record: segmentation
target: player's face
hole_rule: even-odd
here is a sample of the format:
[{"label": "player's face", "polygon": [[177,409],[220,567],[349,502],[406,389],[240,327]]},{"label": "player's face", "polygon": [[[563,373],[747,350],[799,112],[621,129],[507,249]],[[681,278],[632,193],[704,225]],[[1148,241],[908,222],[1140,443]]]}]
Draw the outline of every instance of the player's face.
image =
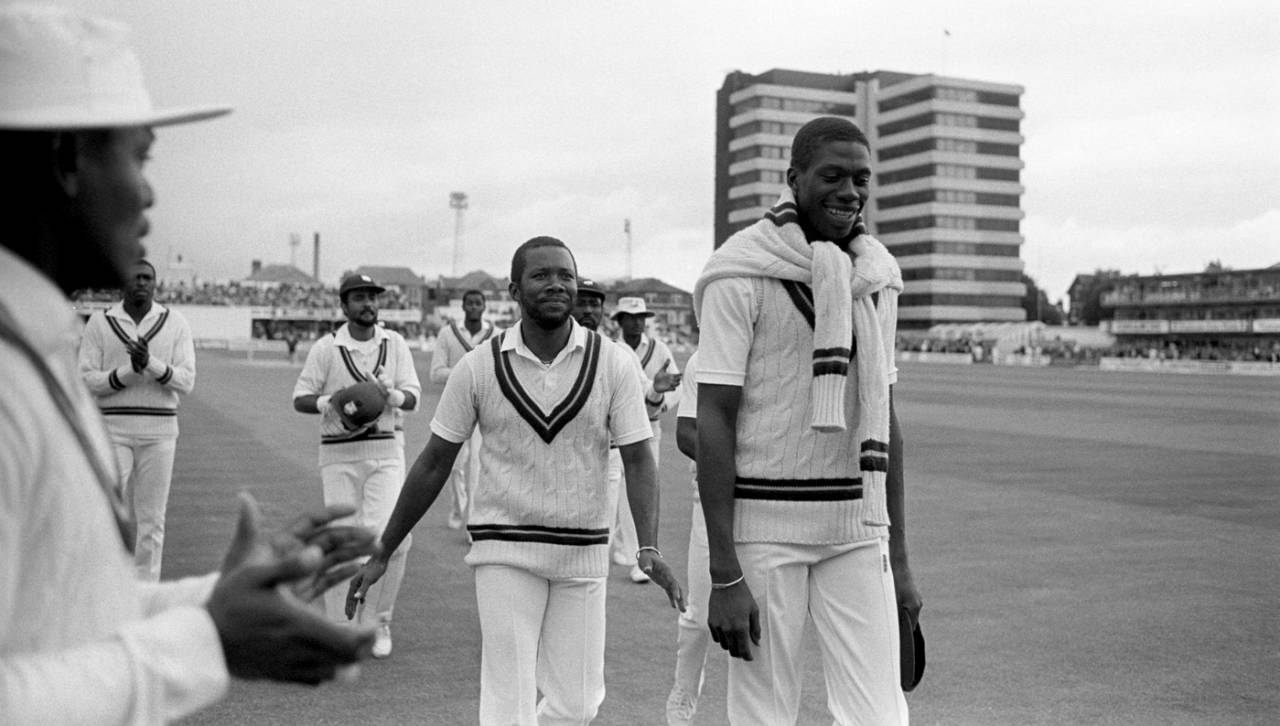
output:
[{"label": "player's face", "polygon": [[801,225],[809,239],[831,241],[843,240],[852,234],[858,215],[869,198],[871,177],[870,152],[866,146],[855,142],[832,140],[820,147],[806,170],[789,169],[787,173],[788,184],[795,196]]},{"label": "player's face", "polygon": [[573,303],[577,296],[576,277],[576,265],[568,250],[558,246],[533,247],[525,252],[525,268],[519,282],[511,285],[512,296],[519,302],[523,317],[547,330],[555,329],[567,322],[573,310]]},{"label": "player's face", "polygon": [[596,331],[603,317],[603,300],[597,295],[580,293],[577,297],[574,309],[574,317],[581,326]]},{"label": "player's face", "polygon": [[627,313],[621,313],[616,316],[616,320],[624,336],[630,338],[635,338],[640,336],[645,330],[646,317]]},{"label": "player's face", "polygon": [[376,324],[378,319],[378,309],[377,304],[378,294],[370,289],[357,289],[349,292],[346,297],[346,301],[342,303],[342,309],[349,322],[364,327],[370,327]]},{"label": "player's face", "polygon": [[487,305],[484,297],[477,295],[469,295],[464,297],[462,305],[466,321],[480,321]]},{"label": "player's face", "polygon": [[107,262],[107,268],[100,271],[104,286],[115,286],[127,281],[136,261],[145,253],[140,241],[148,232],[149,224],[144,212],[154,203],[154,193],[142,172],[155,136],[147,127],[129,127],[110,130],[104,133],[90,132],[78,135],[75,203],[74,214],[97,254]]},{"label": "player's face", "polygon": [[150,265],[140,263],[134,265],[132,273],[126,280],[123,292],[126,300],[136,307],[144,307],[152,301],[154,295],[155,279],[154,271]]}]

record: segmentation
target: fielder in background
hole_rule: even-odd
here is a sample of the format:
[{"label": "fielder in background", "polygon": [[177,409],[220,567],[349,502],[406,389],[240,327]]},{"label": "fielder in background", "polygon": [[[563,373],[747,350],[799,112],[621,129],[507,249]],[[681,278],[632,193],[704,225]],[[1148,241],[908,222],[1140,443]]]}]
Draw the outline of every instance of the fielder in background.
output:
[{"label": "fielder in background", "polygon": [[[624,351],[577,324],[572,315],[577,289],[577,266],[570,251],[558,238],[538,237],[522,244],[513,255],[509,291],[522,310],[521,320],[487,344],[466,355],[448,380],[431,424],[432,435],[411,470],[381,542],[391,552],[409,533],[443,489],[459,450],[478,425],[482,433],[480,478],[472,495],[467,562],[473,569],[482,640],[479,720],[482,725],[589,724],[604,698],[604,645],[609,536],[619,493],[617,486],[603,486],[610,444],[618,445],[628,477],[627,496],[640,532],[639,566],[665,590],[673,607],[684,608],[682,589],[657,548],[659,497],[640,382]],[[376,556],[353,581],[349,605],[358,601],[388,568],[386,556]]]},{"label": "fielder in background", "polygon": [[[462,326],[451,320],[446,328],[439,333],[432,358],[429,376],[432,383],[442,385],[446,383],[452,370],[460,361],[464,355],[491,338],[496,332],[495,325],[482,319],[487,303],[484,293],[476,288],[465,292],[462,297],[464,320]],[[469,491],[473,489],[479,473],[478,457],[480,446],[479,435],[477,431],[463,446],[456,460],[450,479],[450,489],[454,497],[447,522],[450,529],[459,529],[466,523]]]},{"label": "fielder in background", "polygon": [[730,653],[727,715],[734,726],[795,724],[799,712],[801,664],[816,657],[802,647],[806,621],[815,625],[834,724],[906,724],[909,716],[900,683],[898,602],[914,617],[921,605],[907,557],[901,432],[892,405],[897,302],[903,283],[897,263],[884,246],[860,228],[872,176],[870,144],[859,128],[843,118],[823,117],[805,124],[794,137],[787,186],[777,204],[757,223],[738,232],[712,254],[695,287],[695,308],[700,322],[697,471],[708,536],[711,584],[707,623],[713,639]]},{"label": "fielder in background", "polygon": [[[668,395],[680,385],[681,375],[669,348],[661,341],[645,333],[647,319],[655,314],[649,311],[643,298],[635,297],[621,297],[612,316],[621,329],[622,341],[637,355],[646,379],[652,383],[646,390],[646,401],[653,433],[652,445],[655,467],[660,463],[662,429],[660,417],[669,407]],[[637,545],[635,525],[628,510],[624,507],[619,509],[615,527],[612,555],[616,564],[633,565]],[[632,568],[632,580],[643,583],[642,573],[638,573]],[[621,473],[611,470],[611,475]]]},{"label": "fielder in background", "polygon": [[693,503],[687,555],[688,594],[687,607],[678,617],[677,652],[673,685],[666,703],[667,726],[688,726],[695,715],[705,676],[705,663],[711,639],[706,623],[707,608],[710,592],[708,546],[705,522],[697,485],[697,384],[698,354],[696,350],[686,362],[679,392],[676,438],[678,450],[690,459],[691,484],[693,488]]},{"label": "fielder in background", "polygon": [[228,108],[153,109],[123,25],[55,9],[0,6],[0,215],[8,225],[0,243],[0,436],[0,721],[6,724],[83,724],[145,726],[180,719],[219,699],[228,690],[229,676],[319,683],[369,652],[374,633],[335,627],[300,602],[352,569],[345,559],[376,549],[369,532],[325,525],[343,509],[312,515],[273,537],[259,534],[257,505],[244,498],[238,527],[218,573],[166,583],[140,582],[133,572],[131,524],[121,495],[110,434],[78,370],[76,349],[81,327],[66,296],[76,289],[119,286],[135,273],[153,194],[143,170],[157,127],[226,114]]},{"label": "fielder in background", "polygon": [[122,300],[107,310],[96,312],[89,318],[79,348],[79,370],[105,417],[112,440],[124,491],[136,528],[134,555],[138,577],[155,582],[160,579],[167,507],[179,429],[177,417],[179,395],[192,392],[195,381],[195,351],[190,328],[181,314],[153,301],[157,274],[152,263],[139,259],[125,281]]},{"label": "fielder in background", "polygon": [[[401,335],[378,325],[378,296],[386,290],[366,275],[351,275],[343,280],[338,293],[347,323],[313,343],[293,391],[293,407],[300,413],[321,414],[319,460],[324,504],[354,506],[353,523],[380,533],[386,525],[403,483],[405,469],[403,425],[403,412],[415,410],[422,393],[410,349]],[[389,564],[386,580],[372,590],[367,603],[362,603],[355,616],[358,624],[377,627],[373,655],[383,659],[392,651],[391,628],[395,603],[403,578],[411,537],[406,536],[388,556]],[[368,421],[353,419],[366,401],[347,398],[357,384],[374,382],[382,391],[375,405],[377,416]],[[333,622],[347,622],[345,594],[336,589],[325,594],[325,613]]]},{"label": "fielder in background", "polygon": [[[618,511],[612,533],[611,550],[614,563],[630,566],[629,578],[639,585],[649,581],[648,575],[640,568],[635,556],[635,529],[628,504],[619,497]],[[583,327],[596,332],[603,318],[605,291],[592,279],[583,277],[578,279],[578,289],[573,318]],[[635,372],[645,394],[646,410],[651,420],[665,404],[662,394],[655,391],[652,381],[645,376],[638,358],[630,347],[608,338],[603,338],[607,342],[618,345],[634,363]],[[617,446],[611,446],[608,463],[608,486],[620,488],[623,477],[623,465]],[[631,536],[630,545],[619,545],[617,541],[620,524],[624,517],[630,528]],[[624,551],[633,553],[630,560]],[[657,453],[656,448],[654,454],[656,467]]]}]

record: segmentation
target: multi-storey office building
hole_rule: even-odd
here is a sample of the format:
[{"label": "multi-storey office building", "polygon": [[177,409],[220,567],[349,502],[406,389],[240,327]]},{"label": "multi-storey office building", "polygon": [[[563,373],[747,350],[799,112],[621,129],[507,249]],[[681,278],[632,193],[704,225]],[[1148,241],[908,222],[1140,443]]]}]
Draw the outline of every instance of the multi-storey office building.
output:
[{"label": "multi-storey office building", "polygon": [[871,231],[895,254],[902,268],[906,287],[900,299],[900,327],[921,328],[937,323],[1024,320],[1020,222],[1021,172],[1021,86],[935,76],[882,71],[835,75],[776,69],[757,75],[730,73],[717,95],[715,210],[715,246],[719,246],[734,232],[757,221],[776,200],[784,185],[793,135],[806,122],[822,114],[848,117],[866,133],[873,148],[873,200],[866,214]]}]

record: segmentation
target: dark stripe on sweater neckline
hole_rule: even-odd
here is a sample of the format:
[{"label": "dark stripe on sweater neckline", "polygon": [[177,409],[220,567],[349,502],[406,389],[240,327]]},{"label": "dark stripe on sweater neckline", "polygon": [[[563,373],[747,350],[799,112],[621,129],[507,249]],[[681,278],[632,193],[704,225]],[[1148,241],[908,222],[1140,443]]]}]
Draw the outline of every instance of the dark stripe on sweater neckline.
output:
[{"label": "dark stripe on sweater neckline", "polygon": [[592,331],[586,331],[587,339],[584,356],[577,375],[566,397],[556,405],[549,414],[543,412],[521,384],[511,364],[509,351],[503,351],[501,347],[505,334],[493,338],[491,345],[495,363],[496,378],[504,395],[518,413],[534,430],[545,443],[550,444],[558,433],[577,415],[585,404],[592,390],[598,367],[601,345],[599,335]]}]

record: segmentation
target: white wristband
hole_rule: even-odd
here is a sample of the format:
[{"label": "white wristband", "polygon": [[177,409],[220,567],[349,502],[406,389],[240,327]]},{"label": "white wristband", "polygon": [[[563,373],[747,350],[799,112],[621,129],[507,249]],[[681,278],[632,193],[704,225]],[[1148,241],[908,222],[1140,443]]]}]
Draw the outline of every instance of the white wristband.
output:
[{"label": "white wristband", "polygon": [[387,395],[388,403],[395,408],[400,408],[405,403],[406,399],[405,393],[397,389],[390,389]]},{"label": "white wristband", "polygon": [[322,395],[317,398],[315,403],[318,413],[325,414],[329,406],[331,395]]}]

